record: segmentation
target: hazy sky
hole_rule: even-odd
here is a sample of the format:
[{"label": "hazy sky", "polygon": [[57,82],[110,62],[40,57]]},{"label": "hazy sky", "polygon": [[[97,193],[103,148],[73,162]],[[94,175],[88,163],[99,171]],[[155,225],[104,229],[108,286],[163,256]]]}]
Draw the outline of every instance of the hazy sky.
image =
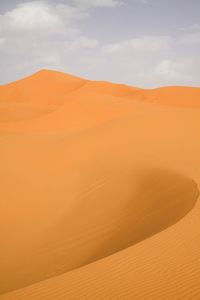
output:
[{"label": "hazy sky", "polygon": [[105,80],[124,83],[142,87],[152,87],[164,85],[187,85],[200,86],[200,0],[58,0],[36,1],[14,0],[0,0],[0,85],[28,75],[40,69],[53,69],[95,80]]}]

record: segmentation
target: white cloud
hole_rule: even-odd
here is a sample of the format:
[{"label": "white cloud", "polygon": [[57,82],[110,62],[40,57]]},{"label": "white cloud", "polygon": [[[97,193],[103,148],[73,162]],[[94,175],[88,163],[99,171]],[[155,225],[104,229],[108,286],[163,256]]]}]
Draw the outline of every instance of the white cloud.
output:
[{"label": "white cloud", "polygon": [[117,43],[109,44],[104,47],[103,48],[104,51],[108,53],[120,53],[133,54],[133,55],[138,52],[141,54],[142,53],[146,53],[159,52],[164,51],[164,52],[168,51],[171,47],[172,42],[173,40],[171,37],[167,36],[143,36],[145,37],[135,38],[131,39]]},{"label": "white cloud", "polygon": [[189,85],[194,85],[199,86],[200,72],[200,56],[196,56],[198,57],[182,57],[175,60],[172,59],[164,60],[158,64],[155,70],[155,77],[156,75],[159,79],[160,77],[161,82],[165,82],[167,84],[178,85],[182,84]]},{"label": "white cloud", "polygon": [[122,4],[122,1],[118,0],[74,0],[75,3],[79,6],[84,8],[87,7],[85,8],[92,7],[114,7],[119,5]]},{"label": "white cloud", "polygon": [[182,62],[175,62],[169,59],[168,59],[161,61],[158,65],[155,70],[155,75],[159,76],[161,79],[166,81],[169,82],[175,83],[179,81],[186,80],[190,80],[190,76],[185,72],[186,70],[186,65]]},{"label": "white cloud", "polygon": [[67,47],[71,50],[88,49],[92,49],[96,48],[98,44],[98,40],[92,39],[87,38],[87,37],[82,36],[78,36],[74,38],[69,45],[66,41],[66,47]]},{"label": "white cloud", "polygon": [[200,45],[200,31],[198,32],[197,32],[186,34],[182,36],[181,37],[178,41],[179,44],[184,45]]},{"label": "white cloud", "polygon": [[[196,54],[188,54],[184,47],[180,46],[183,41],[183,36],[178,37],[166,36],[144,36],[102,46],[103,57],[103,61],[99,67],[99,73],[103,73],[103,69],[106,69],[105,75],[104,79],[111,80],[118,82],[122,82],[126,81],[126,83],[137,86],[145,87],[154,87],[164,85],[199,85],[200,75],[200,57]],[[187,43],[195,41],[191,40]],[[194,49],[199,48],[195,46]]]},{"label": "white cloud", "polygon": [[9,78],[13,80],[17,77],[33,72],[41,68],[48,68],[65,69],[70,72],[70,67],[74,61],[75,66],[79,59],[76,59],[77,51],[82,52],[83,56],[85,51],[89,51],[97,46],[98,42],[96,39],[92,39],[82,34],[79,28],[79,22],[87,16],[87,11],[83,10],[79,7],[72,6],[60,3],[52,4],[46,1],[34,1],[21,4],[11,10],[0,16],[0,41],[1,71],[0,80],[5,81]]},{"label": "white cloud", "polygon": [[38,2],[32,2],[19,5],[14,9],[13,10],[6,13],[2,16],[0,18],[1,29],[13,31],[11,30],[21,30],[44,29],[51,27],[60,26],[61,22],[60,18],[56,15],[52,14],[48,7],[45,3],[36,1]]},{"label": "white cloud", "polygon": [[81,18],[86,15],[78,9],[74,7],[67,5],[60,4],[53,6],[49,4],[45,1],[33,1],[31,2],[27,2],[20,4],[12,10],[7,12],[3,15],[0,15],[0,29],[7,31],[27,31],[34,30],[59,31],[63,31],[66,27],[66,23],[71,24],[74,19],[76,20]]},{"label": "white cloud", "polygon": [[5,38],[0,38],[0,46],[4,44],[5,40]]},{"label": "white cloud", "polygon": [[187,30],[182,30],[178,37],[167,35],[140,36],[121,41],[120,40],[113,43],[106,43],[101,41],[96,38],[91,38],[84,33],[81,25],[85,18],[90,17],[92,7],[114,7],[119,5],[123,1],[111,0],[81,0],[69,0],[60,4],[58,1],[35,1],[22,3],[16,7],[0,16],[0,50],[1,66],[0,81],[3,83],[7,81],[11,81],[43,68],[55,69],[81,76],[93,79],[127,83],[131,85],[146,87],[175,84],[194,85],[199,85],[200,75],[200,32],[197,25]]},{"label": "white cloud", "polygon": [[35,2],[25,3],[18,6],[18,7],[11,11],[6,13],[3,18],[3,21],[8,28],[13,29],[25,30],[36,29],[44,29],[58,27],[56,26],[60,27],[64,24],[62,24],[62,20],[57,14],[52,12],[50,8],[45,2],[37,1]]},{"label": "white cloud", "polygon": [[200,24],[196,23],[194,23],[188,26],[185,26],[179,29],[182,31],[185,32],[189,32],[193,31],[191,32],[200,31]]},{"label": "white cloud", "polygon": [[159,84],[160,82],[159,78],[155,74],[155,67],[166,57],[170,54],[173,48],[174,40],[171,36],[142,36],[140,37],[131,39],[124,41],[119,42],[106,45],[102,47],[103,56],[106,63],[101,63],[100,69],[106,68],[105,80],[111,78],[115,81],[120,82],[124,82],[124,78],[126,78],[126,83],[137,86],[150,86]]}]

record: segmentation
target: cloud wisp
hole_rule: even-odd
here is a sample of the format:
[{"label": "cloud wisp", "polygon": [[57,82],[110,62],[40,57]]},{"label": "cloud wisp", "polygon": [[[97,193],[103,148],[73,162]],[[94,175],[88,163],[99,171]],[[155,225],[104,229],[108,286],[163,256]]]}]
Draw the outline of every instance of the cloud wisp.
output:
[{"label": "cloud wisp", "polygon": [[63,2],[37,1],[26,2],[19,4],[12,9],[0,15],[0,45],[1,69],[0,82],[5,83],[26,75],[43,68],[55,69],[96,80],[106,80],[125,83],[143,87],[151,87],[163,85],[199,85],[200,71],[200,30],[198,24],[182,29],[178,36],[169,35],[144,35],[110,43],[102,41],[98,36],[92,38],[82,30],[82,25],[92,14],[93,9],[120,9],[123,1],[111,0],[76,0]]}]

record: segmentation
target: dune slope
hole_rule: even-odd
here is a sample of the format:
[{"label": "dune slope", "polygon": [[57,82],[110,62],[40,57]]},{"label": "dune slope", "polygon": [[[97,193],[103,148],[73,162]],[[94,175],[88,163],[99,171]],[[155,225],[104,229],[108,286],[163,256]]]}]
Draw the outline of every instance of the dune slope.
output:
[{"label": "dune slope", "polygon": [[19,81],[0,87],[0,125],[1,239],[0,260],[1,264],[0,283],[0,299],[35,299],[191,299],[200,299],[200,243],[198,237],[200,233],[200,208],[198,199],[200,179],[200,141],[199,137],[200,125],[200,88],[174,87],[146,90],[103,82],[94,82],[77,78],[63,73],[44,70]]}]

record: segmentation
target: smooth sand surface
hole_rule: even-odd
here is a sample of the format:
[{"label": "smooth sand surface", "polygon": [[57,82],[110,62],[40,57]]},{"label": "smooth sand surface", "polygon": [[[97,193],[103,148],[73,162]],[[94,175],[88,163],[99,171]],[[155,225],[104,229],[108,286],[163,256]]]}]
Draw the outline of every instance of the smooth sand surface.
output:
[{"label": "smooth sand surface", "polygon": [[148,299],[181,300],[200,299],[200,203],[198,199],[200,180],[200,88],[180,87],[165,87],[152,90],[146,90],[113,83],[89,81],[58,72],[43,70],[24,79],[0,87],[0,205],[0,237],[1,241],[0,254],[0,300],[131,299]]}]

